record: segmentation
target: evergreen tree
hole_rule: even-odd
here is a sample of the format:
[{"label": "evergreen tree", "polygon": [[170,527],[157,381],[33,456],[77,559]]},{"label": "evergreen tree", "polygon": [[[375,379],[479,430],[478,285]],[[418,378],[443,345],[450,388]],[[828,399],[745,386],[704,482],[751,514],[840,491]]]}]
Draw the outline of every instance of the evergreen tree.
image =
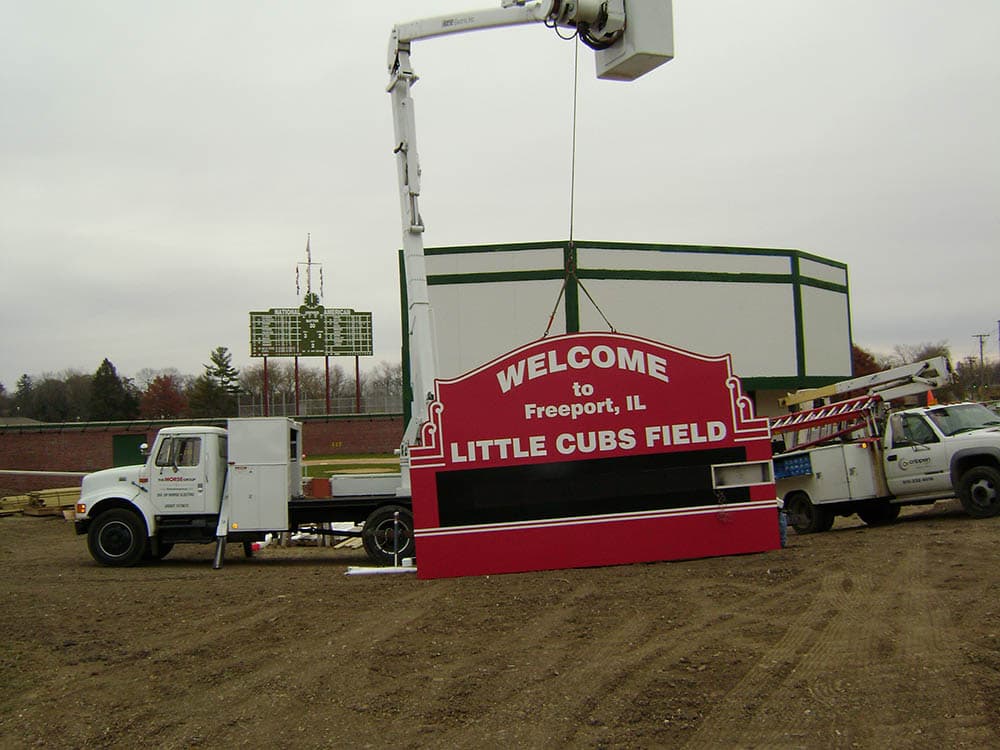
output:
[{"label": "evergreen tree", "polygon": [[219,346],[210,353],[210,364],[204,365],[205,375],[214,381],[223,391],[234,396],[240,392],[239,371],[231,365],[231,354],[226,347]]},{"label": "evergreen tree", "polygon": [[91,380],[90,406],[89,419],[95,421],[108,421],[134,419],[138,414],[138,397],[130,381],[119,377],[114,366],[108,359],[104,359]]},{"label": "evergreen tree", "polygon": [[187,393],[188,407],[188,414],[193,418],[213,418],[231,416],[236,416],[237,406],[236,397],[225,390],[212,378],[206,374],[198,377],[193,382]]},{"label": "evergreen tree", "polygon": [[65,382],[54,377],[46,377],[42,382],[33,387],[33,418],[49,423],[72,421],[83,416],[79,414],[74,415],[68,395],[68,390]]},{"label": "evergreen tree", "polygon": [[69,420],[78,421],[86,419],[89,413],[92,376],[84,373],[71,370],[67,370],[60,378],[66,385],[66,396],[69,408]]},{"label": "evergreen tree", "polygon": [[210,364],[204,365],[205,373],[193,382],[187,393],[190,417],[198,418],[236,416],[238,411],[237,395],[240,391],[239,371],[231,365],[231,354],[226,347],[219,346],[210,353]]},{"label": "evergreen tree", "polygon": [[13,410],[14,416],[18,416],[28,418],[34,418],[35,407],[34,402],[34,386],[32,378],[26,374],[22,374],[17,383],[13,401],[14,405]]}]

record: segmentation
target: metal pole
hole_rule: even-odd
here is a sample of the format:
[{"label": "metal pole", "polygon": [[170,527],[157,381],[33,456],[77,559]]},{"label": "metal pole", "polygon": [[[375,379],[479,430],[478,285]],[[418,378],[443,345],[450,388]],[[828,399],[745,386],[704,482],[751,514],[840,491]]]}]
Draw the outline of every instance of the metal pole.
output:
[{"label": "metal pole", "polygon": [[266,355],[263,359],[263,416],[266,417],[270,416],[269,411],[269,388],[268,369],[267,358]]},{"label": "metal pole", "polygon": [[394,536],[393,540],[394,554],[394,567],[399,567],[399,555],[398,551],[399,531],[399,511],[394,512],[394,531],[393,529]]},{"label": "metal pole", "polygon": [[355,355],[355,414],[361,414],[361,392],[360,381],[359,360],[359,356]]},{"label": "metal pole", "polygon": [[300,408],[300,391],[299,368],[299,359],[297,355],[294,359],[295,399],[295,415],[298,416]]},{"label": "metal pole", "polygon": [[330,386],[329,356],[325,356],[325,406],[326,414],[330,415],[331,409]]}]

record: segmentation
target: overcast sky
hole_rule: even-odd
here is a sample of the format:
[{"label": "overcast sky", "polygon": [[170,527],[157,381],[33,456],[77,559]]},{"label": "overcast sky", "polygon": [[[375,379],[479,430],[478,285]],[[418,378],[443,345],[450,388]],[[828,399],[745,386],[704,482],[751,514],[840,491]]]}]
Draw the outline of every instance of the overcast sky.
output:
[{"label": "overcast sky", "polygon": [[[396,249],[401,245],[385,56],[392,24],[438,14],[500,6],[500,0],[265,1],[221,0],[0,0],[0,381],[12,392],[21,373],[93,372],[107,356],[124,376],[167,367],[198,375],[214,346],[227,346],[239,368],[249,364],[248,311],[296,305],[295,270],[310,232],[314,261],[324,264],[324,305],[373,311],[376,353],[362,366],[400,359]],[[575,230],[578,239],[800,249],[849,264],[854,343],[884,353],[896,345],[946,340],[956,358],[980,352],[974,334],[987,333],[986,356],[996,359],[1000,294],[1000,4],[995,0],[674,0],[676,60],[631,84],[596,80],[592,52],[581,50]],[[416,43],[412,60],[421,79],[415,89],[427,246],[567,239],[569,228],[570,146],[574,49],[540,25]]]}]

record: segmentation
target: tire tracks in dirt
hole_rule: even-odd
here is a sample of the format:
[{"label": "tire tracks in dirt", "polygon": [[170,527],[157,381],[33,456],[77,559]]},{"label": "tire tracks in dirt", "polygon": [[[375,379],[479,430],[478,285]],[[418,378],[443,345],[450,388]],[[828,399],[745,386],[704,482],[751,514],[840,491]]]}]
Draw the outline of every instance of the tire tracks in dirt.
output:
[{"label": "tire tracks in dirt", "polygon": [[[827,736],[827,747],[866,747],[989,746],[993,735],[983,721],[962,713],[962,697],[953,693],[952,672],[963,667],[964,659],[952,645],[955,637],[937,602],[924,547],[909,547],[892,567],[872,567],[875,572],[850,575],[837,570],[824,573],[811,604],[790,620],[784,634],[712,709],[700,727],[683,747],[687,750],[706,750],[728,744],[735,735],[742,738],[740,747],[802,747],[819,733]],[[869,698],[881,694],[912,694],[912,710],[891,712],[884,703]],[[875,710],[884,722],[856,721],[868,729],[857,732],[854,719]]]},{"label": "tire tracks in dirt", "polygon": [[[460,694],[466,707],[447,734],[441,735],[442,716],[430,716],[446,746],[473,747],[503,739],[521,746],[600,745],[612,734],[634,731],[637,740],[662,727],[662,718],[638,715],[637,706],[649,706],[650,696],[661,692],[669,668],[698,669],[686,661],[692,653],[719,646],[710,633],[721,617],[714,608],[687,602],[687,609],[673,610],[662,605],[669,600],[669,574],[682,572],[679,566],[664,565],[643,570],[587,571],[580,574],[582,580],[550,607],[482,645],[472,670],[439,673],[435,679],[444,685],[440,697]],[[765,616],[758,611],[774,605],[775,599],[796,598],[794,590],[762,593],[750,582],[736,585],[739,599],[750,614],[727,613],[723,619],[732,619],[736,627],[761,628]],[[633,610],[618,614],[622,597],[613,587],[617,575],[626,578],[638,574],[651,579],[664,577],[662,601],[641,602]],[[519,681],[515,654],[523,653],[529,641],[533,682]],[[510,727],[509,715],[522,717],[525,722]],[[489,718],[498,706],[500,718]]]}]

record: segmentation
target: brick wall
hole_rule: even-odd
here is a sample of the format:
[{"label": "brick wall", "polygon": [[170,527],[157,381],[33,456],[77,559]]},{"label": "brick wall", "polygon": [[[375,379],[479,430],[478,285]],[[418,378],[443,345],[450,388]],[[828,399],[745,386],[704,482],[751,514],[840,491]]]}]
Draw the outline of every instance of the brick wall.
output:
[{"label": "brick wall", "polygon": [[[151,445],[158,430],[168,423],[143,423],[77,424],[25,426],[0,426],[0,469],[48,471],[95,471],[113,466],[113,442],[115,436],[128,435],[140,436]],[[311,418],[303,419],[304,444],[302,449],[306,455],[346,455],[372,453],[390,453],[398,448],[403,429],[402,417],[398,415],[360,415]],[[23,492],[48,488],[78,486],[80,477],[54,477],[0,474],[0,490],[7,492]]]}]

